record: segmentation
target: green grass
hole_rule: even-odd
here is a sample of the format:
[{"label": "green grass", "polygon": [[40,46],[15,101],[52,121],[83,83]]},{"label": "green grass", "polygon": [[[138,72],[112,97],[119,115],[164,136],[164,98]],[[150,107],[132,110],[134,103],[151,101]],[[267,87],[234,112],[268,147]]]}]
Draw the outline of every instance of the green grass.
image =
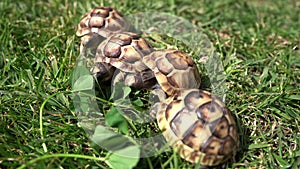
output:
[{"label": "green grass", "polygon": [[[227,91],[226,103],[237,118],[240,131],[241,148],[234,162],[228,163],[228,168],[300,168],[300,48],[300,3],[295,0],[237,1],[232,0],[202,1],[143,1],[138,3],[131,1],[90,2],[70,0],[62,1],[13,1],[3,0],[0,4],[0,123],[0,168],[15,168],[26,164],[28,168],[108,168],[101,158],[93,157],[105,157],[106,152],[92,147],[92,143],[83,129],[77,125],[77,120],[71,98],[70,75],[79,54],[79,38],[75,36],[77,25],[82,15],[94,6],[102,5],[113,6],[126,15],[138,12],[154,10],[162,11],[181,16],[198,25],[202,25],[203,30],[208,36],[219,53],[227,76]],[[136,168],[189,168],[193,167],[171,152],[167,152],[155,157],[140,160]],[[40,107],[45,103],[42,115],[43,124],[42,137],[40,129]],[[154,126],[138,127],[138,133],[149,130]]]}]

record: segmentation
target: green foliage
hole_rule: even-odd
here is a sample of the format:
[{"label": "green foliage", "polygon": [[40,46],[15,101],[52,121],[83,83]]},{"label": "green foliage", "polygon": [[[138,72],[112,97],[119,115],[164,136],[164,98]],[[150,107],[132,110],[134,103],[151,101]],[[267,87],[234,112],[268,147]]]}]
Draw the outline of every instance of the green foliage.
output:
[{"label": "green foliage", "polygon": [[122,133],[127,134],[129,133],[128,129],[128,125],[126,120],[122,115],[120,112],[120,110],[116,107],[112,106],[108,112],[107,113],[105,117],[105,120],[106,122],[109,126],[118,128]]},{"label": "green foliage", "polygon": [[90,75],[89,69],[88,71],[87,68],[83,66],[76,66],[73,71],[70,78],[71,79],[72,89],[76,91],[92,90],[94,84],[93,77],[94,76]]},{"label": "green foliage", "polygon": [[100,125],[96,127],[95,132],[92,137],[92,139],[95,143],[108,151],[112,152],[108,154],[105,161],[111,168],[116,169],[120,168],[129,169],[133,168],[138,162],[140,153],[139,146],[135,145],[135,143],[130,139],[122,135],[110,130],[103,126]]}]

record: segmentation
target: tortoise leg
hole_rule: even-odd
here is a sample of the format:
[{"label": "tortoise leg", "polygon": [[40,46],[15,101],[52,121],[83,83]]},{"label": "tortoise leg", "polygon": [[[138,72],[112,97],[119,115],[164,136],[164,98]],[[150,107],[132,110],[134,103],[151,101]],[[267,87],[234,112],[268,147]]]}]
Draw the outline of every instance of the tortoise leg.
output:
[{"label": "tortoise leg", "polygon": [[115,71],[115,67],[114,67],[109,64],[105,63],[98,62],[94,64],[96,65],[90,69],[91,73],[97,78],[98,82],[102,82],[109,81],[113,76]]},{"label": "tortoise leg", "polygon": [[90,70],[91,73],[96,77],[99,82],[106,81],[110,80],[112,77],[115,70],[115,68],[111,66],[112,65],[106,63],[96,62],[96,55],[97,49],[100,43],[103,42],[105,38],[95,33],[91,33],[91,34],[86,35],[81,38],[80,55],[83,57],[81,57],[87,65],[86,65]]},{"label": "tortoise leg", "polygon": [[[148,69],[136,75],[136,78],[142,83],[136,83],[138,84],[137,87],[142,88],[150,89],[151,88],[157,84],[157,81],[154,75],[152,70]],[[140,87],[139,84],[142,84]]]},{"label": "tortoise leg", "polygon": [[126,86],[130,86],[132,88],[136,90],[143,89],[149,89],[153,87],[157,82],[152,71],[151,70],[147,70],[139,73],[132,73],[126,72],[119,70],[117,70],[114,77],[113,78],[112,83],[113,87],[117,82],[124,82]]}]

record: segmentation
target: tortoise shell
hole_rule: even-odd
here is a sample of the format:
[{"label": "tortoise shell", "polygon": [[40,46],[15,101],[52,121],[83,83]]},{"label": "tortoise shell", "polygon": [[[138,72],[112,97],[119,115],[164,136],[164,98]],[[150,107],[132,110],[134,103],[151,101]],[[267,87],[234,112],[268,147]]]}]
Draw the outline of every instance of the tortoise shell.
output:
[{"label": "tortoise shell", "polygon": [[238,136],[236,124],[233,116],[229,110],[222,101],[208,92],[197,89],[187,89],[179,92],[172,97],[170,97],[158,108],[157,119],[159,127],[163,132],[163,134],[166,139],[179,153],[181,157],[190,162],[195,163],[199,163],[204,166],[215,166],[224,162],[234,155],[238,147]]},{"label": "tortoise shell", "polygon": [[78,25],[78,29],[76,33],[77,36],[84,36],[92,33],[96,33],[106,38],[110,36],[114,33],[122,32],[124,31],[128,31],[130,27],[130,25],[124,17],[117,10],[113,9],[110,7],[96,7],[90,11],[83,16]]},{"label": "tortoise shell", "polygon": [[98,46],[96,54],[96,61],[98,62],[107,63],[121,70],[121,71],[133,73],[140,72],[149,68],[143,63],[142,58],[147,55],[153,51],[153,49],[149,43],[138,35],[134,33],[128,32],[118,33],[113,35],[104,41]]},{"label": "tortoise shell", "polygon": [[199,88],[200,84],[200,76],[196,65],[194,61],[186,54],[180,51],[176,50],[157,50],[148,55],[143,58],[143,62],[154,72],[157,81],[162,88],[169,96],[174,94],[178,90],[184,88],[184,89],[193,88]]}]

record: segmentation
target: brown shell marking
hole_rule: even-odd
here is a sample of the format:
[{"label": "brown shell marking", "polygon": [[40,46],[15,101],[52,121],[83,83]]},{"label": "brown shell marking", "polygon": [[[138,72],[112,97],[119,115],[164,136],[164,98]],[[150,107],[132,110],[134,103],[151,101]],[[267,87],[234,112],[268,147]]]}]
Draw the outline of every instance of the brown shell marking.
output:
[{"label": "brown shell marking", "polygon": [[76,33],[77,36],[82,36],[87,35],[92,33],[96,33],[106,38],[110,36],[113,33],[121,32],[129,30],[129,24],[123,16],[123,15],[114,9],[110,7],[96,7],[90,11],[83,16],[78,25],[78,29]]},{"label": "brown shell marking", "polygon": [[199,161],[201,165],[210,166],[215,166],[224,162],[234,155],[239,143],[236,125],[234,118],[230,112],[220,100],[208,92],[197,89],[187,89],[179,91],[176,96],[171,97],[165,101],[164,106],[161,106],[157,114],[158,125],[162,130],[165,138],[180,154],[180,156],[190,162],[195,163]]},{"label": "brown shell marking", "polygon": [[123,32],[121,33],[117,33],[101,43],[98,47],[97,50],[96,58],[98,62],[102,62],[110,64],[115,67],[121,70],[121,71],[133,73],[140,72],[149,68],[143,63],[142,58],[146,55],[152,52],[153,49],[149,43],[138,35],[134,33],[128,32]]},{"label": "brown shell marking", "polygon": [[179,90],[185,88],[185,89],[192,88],[198,88],[200,85],[200,75],[198,71],[197,67],[193,60],[184,53],[177,50],[159,50],[151,53],[143,58],[143,62],[152,70],[153,70],[156,78],[158,82],[162,88],[169,96],[174,94]]}]

